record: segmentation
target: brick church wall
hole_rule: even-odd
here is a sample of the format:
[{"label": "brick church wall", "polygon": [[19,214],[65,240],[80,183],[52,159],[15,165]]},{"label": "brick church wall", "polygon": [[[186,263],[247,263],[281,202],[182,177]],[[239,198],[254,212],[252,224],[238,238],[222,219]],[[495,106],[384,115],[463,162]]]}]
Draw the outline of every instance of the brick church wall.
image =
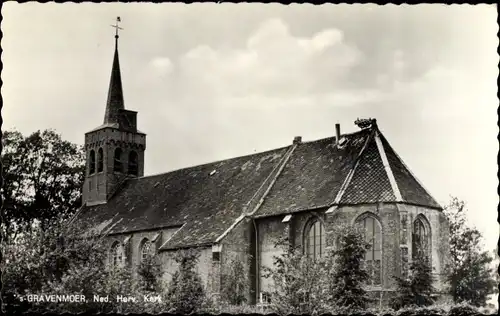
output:
[{"label": "brick church wall", "polygon": [[383,255],[382,256],[382,286],[368,289],[374,291],[373,295],[386,300],[387,292],[393,291],[394,283],[391,275],[399,275],[400,271],[399,228],[399,215],[398,208],[393,204],[368,205],[346,206],[339,208],[331,214],[324,214],[324,209],[293,214],[292,219],[287,223],[281,223],[285,215],[267,218],[259,219],[258,224],[260,251],[259,251],[260,291],[269,291],[272,285],[272,281],[262,277],[263,267],[271,265],[273,261],[273,255],[280,255],[280,250],[275,248],[274,244],[278,238],[288,235],[295,245],[302,247],[304,232],[306,225],[310,219],[316,216],[323,220],[327,234],[327,246],[331,245],[332,232],[337,225],[342,224],[353,224],[357,217],[367,212],[372,212],[380,220],[383,235],[382,240]]},{"label": "brick church wall", "polygon": [[231,270],[235,261],[239,261],[243,266],[244,274],[240,276],[246,280],[247,280],[247,287],[245,290],[247,302],[255,302],[255,283],[254,279],[255,273],[255,263],[254,265],[255,255],[253,252],[255,244],[255,237],[253,223],[252,219],[244,219],[222,240],[221,271],[220,270],[222,282],[224,279],[223,275],[231,275]]},{"label": "brick church wall", "polygon": [[[442,289],[444,280],[444,268],[449,251],[448,246],[448,224],[441,211],[415,206],[378,203],[369,205],[343,206],[326,215],[324,209],[295,213],[289,222],[283,223],[285,215],[256,219],[245,219],[233,228],[221,242],[221,253],[219,259],[215,259],[211,247],[201,248],[197,269],[208,294],[220,297],[224,274],[229,274],[233,260],[239,260],[244,266],[244,277],[248,282],[246,293],[248,303],[255,303],[258,299],[259,293],[271,290],[273,281],[264,277],[264,268],[273,266],[273,257],[282,253],[281,249],[275,247],[276,242],[283,237],[288,237],[296,246],[303,247],[303,238],[306,225],[311,218],[318,217],[323,221],[327,235],[327,247],[331,246],[336,225],[347,224],[352,225],[359,216],[367,212],[374,214],[379,220],[382,227],[382,286],[369,288],[373,297],[377,299],[376,303],[385,305],[395,289],[395,283],[392,276],[400,276],[402,269],[400,246],[405,242],[409,249],[406,257],[411,259],[411,232],[415,218],[420,214],[428,220],[431,230],[431,258],[436,277],[436,288]],[[140,259],[140,245],[144,238],[152,239],[159,231],[148,231],[125,235],[109,236],[108,241],[110,246],[116,240],[123,242],[125,238],[130,237],[129,264],[135,271]],[[172,258],[179,251],[162,251],[160,255],[165,282],[170,282],[173,274],[177,271],[178,265]],[[162,240],[158,247],[175,232],[178,228],[162,229]],[[407,220],[406,230],[402,231],[401,213]]]},{"label": "brick church wall", "polygon": [[[208,248],[198,248],[199,254],[198,262],[196,266],[196,270],[199,274],[203,285],[208,292],[211,292],[212,283],[211,277],[213,269],[212,264],[212,247]],[[174,259],[175,255],[182,250],[173,250],[171,251],[164,251],[160,253],[163,271],[164,271],[163,280],[168,287],[172,279],[173,274],[178,270],[179,265]]]},{"label": "brick church wall", "polygon": [[[109,248],[117,241],[122,243],[129,237],[128,243],[125,245],[127,260],[127,266],[132,269],[134,277],[137,277],[137,269],[140,263],[141,251],[141,244],[144,238],[151,240],[159,233],[161,232],[160,239],[154,245],[156,250],[178,230],[178,228],[168,228],[159,230],[135,232],[130,234],[111,235],[107,239],[107,243]],[[203,285],[210,291],[212,270],[212,249],[211,248],[203,248],[199,249],[200,253],[199,261],[197,266],[197,270],[201,277]],[[163,251],[157,254],[159,256],[163,273],[163,281],[168,285],[170,282],[174,273],[178,270],[178,265],[173,258],[180,251],[173,250],[175,251]]]},{"label": "brick church wall", "polygon": [[[434,285],[438,291],[444,291],[445,287],[445,267],[447,263],[447,258],[449,258],[449,228],[448,223],[442,211],[417,206],[405,205],[404,206],[408,213],[408,223],[409,229],[411,229],[414,221],[418,215],[422,215],[426,218],[430,225],[431,231],[431,259],[435,281]],[[410,244],[409,256],[411,259],[411,239]]]},{"label": "brick church wall", "polygon": [[264,277],[264,267],[272,267],[274,261],[273,257],[278,256],[284,252],[279,248],[275,247],[276,242],[282,237],[287,235],[288,228],[288,224],[282,222],[283,216],[273,217],[261,219],[257,221],[257,230],[259,249],[258,259],[257,262],[259,274],[258,280],[260,292],[270,291],[272,287],[272,280]]}]

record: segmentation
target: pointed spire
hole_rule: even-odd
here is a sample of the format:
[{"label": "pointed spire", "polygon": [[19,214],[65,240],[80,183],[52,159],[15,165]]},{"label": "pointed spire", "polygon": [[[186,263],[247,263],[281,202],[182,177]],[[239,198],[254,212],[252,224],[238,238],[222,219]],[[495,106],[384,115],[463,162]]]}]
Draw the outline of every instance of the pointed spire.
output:
[{"label": "pointed spire", "polygon": [[[118,123],[118,117],[120,109],[124,109],[124,102],[122,86],[120,70],[118,52],[118,29],[122,29],[116,25],[112,26],[116,28],[114,57],[113,62],[111,75],[108,93],[108,97],[106,107],[105,115],[104,119],[104,123]],[[118,17],[116,22],[120,22],[120,18]]]}]

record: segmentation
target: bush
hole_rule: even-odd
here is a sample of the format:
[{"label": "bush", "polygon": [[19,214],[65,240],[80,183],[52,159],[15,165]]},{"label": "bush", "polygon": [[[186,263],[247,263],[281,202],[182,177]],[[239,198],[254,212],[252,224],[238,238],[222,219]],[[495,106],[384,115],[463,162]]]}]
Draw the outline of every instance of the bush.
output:
[{"label": "bush", "polygon": [[325,289],[324,283],[326,271],[324,263],[320,261],[316,262],[304,255],[301,250],[290,246],[286,238],[277,241],[275,247],[283,249],[283,254],[280,256],[274,256],[274,264],[273,268],[265,267],[263,276],[272,280],[273,282],[270,307],[271,311],[281,315],[298,314],[307,314],[314,315],[324,313],[327,309],[327,293]]},{"label": "bush", "polygon": [[337,243],[337,249],[330,253],[327,260],[333,260],[333,265],[328,268],[329,273],[328,282],[329,299],[331,306],[339,308],[341,312],[350,312],[364,310],[372,300],[364,288],[365,283],[369,276],[363,266],[363,261],[366,251],[369,246],[365,241],[364,236],[357,230],[351,227],[341,227],[338,231],[336,235],[340,236]]},{"label": "bush", "polygon": [[179,265],[179,269],[174,274],[167,293],[168,311],[173,313],[184,314],[188,314],[199,311],[203,309],[209,309],[210,302],[207,298],[201,280],[201,278],[196,270],[196,266],[199,256],[198,252],[190,249],[190,250],[181,251],[175,255],[174,259]]},{"label": "bush", "polygon": [[237,259],[234,259],[227,263],[227,272],[223,273],[222,278],[221,300],[229,305],[241,305],[246,303],[247,301],[246,293],[249,291],[248,287],[247,276],[243,265],[241,261]]},{"label": "bush", "polygon": [[[83,239],[78,231],[66,232],[62,223],[56,222],[51,225],[52,230],[44,231],[38,226],[34,225],[31,230],[27,230],[15,239],[11,239],[8,244],[3,244],[4,251],[3,272],[3,283],[4,305],[7,311],[11,308],[17,309],[21,306],[26,311],[39,311],[45,308],[56,308],[48,304],[43,303],[19,304],[19,297],[23,297],[28,294],[52,294],[56,288],[68,294],[82,294],[91,297],[99,287],[94,283],[106,279],[106,273],[105,264],[106,252],[99,238],[92,236]],[[59,308],[65,308],[71,304],[74,306],[79,305],[74,303],[61,303]]]},{"label": "bush", "polygon": [[146,257],[144,261],[139,264],[137,273],[139,277],[139,283],[140,289],[146,292],[153,292],[151,293],[161,292],[163,288],[161,283],[163,272],[161,269],[161,263],[159,259],[156,255],[151,255]]},{"label": "bush", "polygon": [[462,303],[451,307],[448,313],[449,316],[466,316],[475,315],[479,314],[479,313],[478,309],[473,306],[466,303]]},{"label": "bush", "polygon": [[418,315],[446,315],[446,311],[444,309],[432,306],[427,306],[429,307],[420,307],[415,309],[415,311],[417,314]]},{"label": "bush", "polygon": [[216,306],[218,307],[213,309],[212,314],[234,314],[232,315],[239,314],[263,314],[263,310],[257,306],[255,305],[249,305],[245,304],[239,305],[234,305],[223,303]]},{"label": "bush", "polygon": [[395,277],[397,284],[397,294],[390,302],[390,306],[396,310],[410,306],[422,307],[423,306],[428,306],[434,303],[432,295],[435,291],[433,287],[433,281],[432,270],[428,258],[424,257],[417,257],[413,262],[410,268],[410,277],[406,279]]},{"label": "bush", "polygon": [[[73,227],[71,232],[64,230],[64,226],[55,223],[50,231],[43,231],[37,227],[25,232],[16,239],[4,244],[3,279],[2,296],[5,310],[8,314],[16,312],[31,312],[42,313],[46,312],[61,313],[68,312],[72,313],[85,312],[91,313],[124,312],[155,312],[167,309],[161,304],[144,302],[141,297],[145,294],[161,294],[164,287],[155,280],[155,288],[142,285],[133,279],[131,269],[127,267],[119,267],[111,268],[106,263],[108,254],[106,245],[102,241],[101,237],[88,234],[83,238],[82,233]],[[43,302],[35,303],[21,302],[19,298],[29,294],[64,295],[72,294],[85,295],[87,302]],[[115,302],[116,294],[133,296],[138,299],[138,303],[121,303]],[[109,296],[109,302],[93,302],[94,294],[103,297]],[[155,273],[155,269],[148,269],[151,274]]]}]

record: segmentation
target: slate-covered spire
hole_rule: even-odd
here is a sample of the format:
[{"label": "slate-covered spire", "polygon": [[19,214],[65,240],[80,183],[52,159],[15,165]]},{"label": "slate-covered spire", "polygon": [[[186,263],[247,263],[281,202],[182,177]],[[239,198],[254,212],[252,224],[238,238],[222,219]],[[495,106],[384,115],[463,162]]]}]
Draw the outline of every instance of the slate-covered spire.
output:
[{"label": "slate-covered spire", "polygon": [[118,39],[119,37],[117,33],[115,36],[115,49],[109,88],[105,114],[104,123],[118,123],[118,117],[120,109],[124,109],[124,102],[122,86],[120,70],[119,62],[118,49]]}]

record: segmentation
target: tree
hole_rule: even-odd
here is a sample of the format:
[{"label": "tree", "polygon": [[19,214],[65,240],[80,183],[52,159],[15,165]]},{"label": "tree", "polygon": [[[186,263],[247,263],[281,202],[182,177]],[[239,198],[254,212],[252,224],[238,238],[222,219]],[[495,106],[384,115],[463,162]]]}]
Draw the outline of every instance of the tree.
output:
[{"label": "tree", "polygon": [[420,307],[432,305],[434,301],[432,295],[435,291],[433,284],[433,280],[432,269],[429,260],[426,256],[416,256],[410,267],[410,275],[407,279],[398,277],[395,277],[397,284],[396,296],[390,302],[391,307],[397,310],[410,306],[416,306]]},{"label": "tree", "polygon": [[1,193],[3,202],[2,213],[2,232],[4,238],[14,238],[21,227],[29,228],[37,219],[44,228],[55,217],[66,218],[72,215],[81,205],[81,188],[84,180],[85,158],[83,147],[61,139],[60,135],[51,130],[36,132],[26,137],[17,131],[8,131],[4,132],[2,141],[3,149],[1,157],[3,166],[3,175],[4,179]]},{"label": "tree", "polygon": [[359,231],[352,227],[341,227],[336,234],[338,236],[336,248],[333,252],[334,266],[328,279],[329,283],[330,300],[331,304],[343,310],[354,311],[365,310],[371,301],[364,287],[369,275],[363,266],[363,262],[366,251],[370,246],[365,240],[363,235]]},{"label": "tree", "polygon": [[[10,240],[9,244],[5,244],[2,266],[2,276],[3,286],[2,290],[3,306],[8,314],[19,312],[31,312],[42,313],[46,312],[59,313],[69,312],[74,313],[85,312],[89,313],[128,312],[136,313],[143,312],[155,313],[166,311],[165,302],[148,302],[142,299],[143,295],[152,294],[159,294],[163,297],[164,287],[155,279],[156,288],[148,287],[134,280],[131,269],[125,265],[113,267],[108,264],[108,248],[102,236],[91,234],[74,226],[66,226],[64,222],[55,219],[50,223],[51,230],[42,233],[40,225],[24,232],[18,238]],[[77,294],[85,296],[87,300],[82,302],[53,302],[33,303],[19,300],[27,294],[60,295]],[[139,300],[133,303],[121,303],[116,300],[116,295],[132,296]],[[93,301],[94,295],[110,298],[108,302]],[[151,274],[156,273],[154,264],[151,264]]]},{"label": "tree", "polygon": [[490,254],[482,249],[482,234],[475,228],[469,226],[466,217],[467,210],[465,202],[453,197],[450,203],[445,209],[445,214],[448,218],[450,229],[450,261],[447,268],[451,295],[456,303],[467,302],[475,306],[485,306],[488,299],[488,295],[493,294],[497,285],[494,278],[494,272],[491,267],[493,259]]},{"label": "tree", "polygon": [[154,292],[152,293],[161,292],[162,288],[161,280],[163,275],[163,271],[161,269],[161,264],[158,257],[155,255],[149,255],[151,256],[146,256],[145,260],[140,263],[138,267],[138,273],[140,284],[141,289],[147,292]]},{"label": "tree", "polygon": [[229,261],[227,265],[228,271],[224,273],[222,277],[222,281],[221,298],[226,302],[232,305],[241,305],[247,302],[246,293],[248,289],[247,281],[246,276],[244,269],[243,263],[238,259],[234,259]]},{"label": "tree", "polygon": [[41,304],[33,304],[22,303],[18,298],[28,294],[68,294],[79,293],[91,298],[94,294],[104,294],[110,288],[110,284],[119,280],[124,280],[111,273],[106,267],[107,250],[99,236],[88,236],[82,239],[82,232],[75,227],[67,228],[61,220],[55,219],[50,222],[51,230],[43,231],[40,225],[31,227],[15,239],[3,244],[5,251],[2,266],[4,286],[2,295],[8,312],[17,309],[33,311],[55,311],[59,312],[68,311],[102,311],[106,305],[100,306],[90,303],[77,304],[73,303]]},{"label": "tree", "polygon": [[315,261],[305,255],[300,248],[293,247],[289,244],[287,238],[277,240],[275,247],[283,249],[283,254],[274,257],[273,267],[264,267],[264,277],[268,278],[272,280],[271,302],[270,306],[273,311],[281,315],[296,314],[307,314],[316,315],[327,311],[328,306],[326,305],[328,296],[324,284],[326,269],[325,261]]},{"label": "tree", "polygon": [[202,284],[201,278],[196,270],[196,265],[200,254],[194,250],[185,250],[180,252],[179,252],[174,256],[174,260],[179,264],[179,269],[174,274],[167,293],[167,301],[170,305],[170,312],[182,314],[187,314],[198,311],[202,308],[206,300],[205,291]]}]

